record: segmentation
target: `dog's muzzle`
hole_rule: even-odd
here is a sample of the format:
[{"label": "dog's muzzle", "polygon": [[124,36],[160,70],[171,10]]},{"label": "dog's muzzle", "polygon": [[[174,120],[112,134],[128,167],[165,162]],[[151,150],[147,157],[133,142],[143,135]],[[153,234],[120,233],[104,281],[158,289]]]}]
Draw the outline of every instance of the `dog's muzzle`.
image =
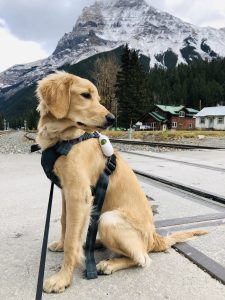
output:
[{"label": "dog's muzzle", "polygon": [[115,116],[112,114],[108,114],[105,116],[107,123],[108,126],[112,125],[115,121]]}]

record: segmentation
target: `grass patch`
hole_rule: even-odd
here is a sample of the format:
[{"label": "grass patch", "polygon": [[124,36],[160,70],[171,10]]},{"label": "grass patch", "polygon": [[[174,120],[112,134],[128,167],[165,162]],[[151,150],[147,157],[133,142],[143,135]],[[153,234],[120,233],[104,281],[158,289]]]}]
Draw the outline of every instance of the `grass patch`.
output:
[{"label": "grass patch", "polygon": [[[192,131],[173,131],[167,130],[169,131],[133,131],[132,136],[133,139],[148,140],[154,141],[163,140],[179,140],[185,138],[198,138],[199,135],[207,137],[216,137],[225,138],[225,131],[198,131],[200,130]],[[104,131],[103,134],[106,134],[108,137],[113,138],[128,138],[128,132],[122,131],[112,131],[108,130],[110,131]]]},{"label": "grass patch", "polygon": [[104,134],[111,138],[127,138],[128,136],[128,132],[126,131],[114,131],[106,130],[101,133]]}]

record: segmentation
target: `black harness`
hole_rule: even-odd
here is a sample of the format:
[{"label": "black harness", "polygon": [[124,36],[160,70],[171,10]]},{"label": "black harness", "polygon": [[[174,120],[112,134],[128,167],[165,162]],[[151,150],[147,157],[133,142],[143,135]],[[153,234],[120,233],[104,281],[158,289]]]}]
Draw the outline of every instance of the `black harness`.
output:
[{"label": "black harness", "polygon": [[[81,142],[91,138],[98,138],[99,134],[96,132],[94,133],[86,133],[78,138],[72,140],[60,142],[53,146],[47,149],[42,152],[41,163],[43,168],[46,175],[52,182],[51,187],[49,199],[48,209],[46,219],[45,229],[42,247],[42,251],[39,269],[38,282],[37,287],[36,300],[40,300],[42,297],[42,291],[44,274],[44,270],[46,254],[48,235],[49,226],[54,184],[61,188],[60,180],[53,171],[56,160],[62,155],[68,155],[73,146]],[[114,154],[108,158],[105,168],[101,174],[99,178],[95,187],[91,187],[94,198],[93,207],[91,215],[91,221],[89,225],[88,230],[86,241],[85,251],[86,263],[86,275],[87,279],[93,279],[98,277],[97,273],[95,260],[94,256],[94,252],[96,237],[98,229],[98,223],[109,181],[109,177],[116,168],[116,157]],[[39,150],[41,148],[37,145],[31,145],[31,152]]]},{"label": "black harness", "polygon": [[49,148],[48,148],[42,152],[41,163],[42,166],[47,177],[55,184],[59,187],[61,188],[60,180],[59,179],[55,174],[53,170],[56,160],[62,155],[68,155],[73,146],[81,142],[91,138],[99,138],[99,134],[96,132],[92,133],[85,133],[78,138],[73,139],[71,140],[58,142],[57,144]]}]

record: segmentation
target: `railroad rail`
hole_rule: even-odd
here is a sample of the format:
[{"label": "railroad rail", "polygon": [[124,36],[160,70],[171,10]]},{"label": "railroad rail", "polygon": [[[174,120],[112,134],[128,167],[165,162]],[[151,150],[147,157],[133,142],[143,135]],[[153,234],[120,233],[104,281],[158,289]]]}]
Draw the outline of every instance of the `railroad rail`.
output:
[{"label": "railroad rail", "polygon": [[[178,231],[185,230],[224,225],[225,219],[225,198],[221,197],[217,195],[208,193],[198,189],[191,188],[188,186],[177,184],[171,181],[163,179],[163,178],[144,173],[137,170],[134,170],[140,180],[144,180],[145,183],[154,184],[155,180],[160,186],[166,186],[170,193],[175,193],[175,191],[184,192],[192,197],[197,196],[199,201],[207,202],[211,199],[210,203],[217,205],[218,204],[221,208],[220,212],[216,213],[207,214],[180,218],[159,220],[155,222],[157,230],[160,234],[165,235]],[[225,285],[225,267],[220,264],[206,255],[202,252],[187,243],[180,243],[172,246],[176,251],[184,256],[195,264],[201,269],[208,273],[209,275],[218,280]]]},{"label": "railroad rail", "polygon": [[35,139],[29,136],[29,132],[28,132],[24,134],[24,137],[29,140],[32,141],[36,142],[35,141]]},{"label": "railroad rail", "polygon": [[171,143],[159,142],[152,142],[136,140],[120,139],[110,138],[110,141],[113,143],[118,143],[134,145],[144,145],[154,147],[164,147],[182,149],[201,149],[216,150],[220,150],[224,149],[225,151],[225,147],[219,147],[205,146],[186,144]]},{"label": "railroad rail", "polygon": [[147,173],[137,170],[133,170],[135,174],[142,176],[147,178],[164,184],[170,186],[177,188],[184,191],[189,192],[196,195],[212,200],[212,201],[220,203],[225,204],[225,198],[221,196],[214,193],[210,193],[202,189],[198,189],[194,188],[191,186],[186,185],[173,181],[171,181],[162,177],[161,177]]},{"label": "railroad rail", "polygon": [[[215,150],[225,150],[225,147],[220,147],[204,146],[196,145],[184,144],[172,143],[154,142],[141,141],[120,139],[110,138],[110,141],[113,143],[118,143],[136,145],[144,145],[154,147],[164,147],[182,149],[196,149]],[[35,139],[28,136],[29,133],[27,133],[23,136],[29,140],[34,141],[35,141]]]},{"label": "railroad rail", "polygon": [[119,152],[124,153],[139,156],[146,157],[154,159],[159,160],[176,163],[178,164],[182,164],[190,166],[192,166],[200,168],[212,170],[216,171],[225,172],[225,168],[212,166],[203,164],[199,164],[194,162],[190,162],[173,159],[171,158],[161,157],[149,154],[135,152],[133,151],[121,151]]}]

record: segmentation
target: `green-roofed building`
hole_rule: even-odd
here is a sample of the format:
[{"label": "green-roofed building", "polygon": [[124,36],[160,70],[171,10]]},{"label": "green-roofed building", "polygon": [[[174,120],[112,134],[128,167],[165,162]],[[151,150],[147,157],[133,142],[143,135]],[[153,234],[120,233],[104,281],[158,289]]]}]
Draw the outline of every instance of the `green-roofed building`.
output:
[{"label": "green-roofed building", "polygon": [[136,124],[136,128],[144,130],[165,130],[169,129],[186,130],[190,130],[195,129],[195,121],[194,117],[198,112],[198,110],[192,108],[188,108],[183,105],[178,106],[160,105],[155,105],[152,110],[143,116]]}]

